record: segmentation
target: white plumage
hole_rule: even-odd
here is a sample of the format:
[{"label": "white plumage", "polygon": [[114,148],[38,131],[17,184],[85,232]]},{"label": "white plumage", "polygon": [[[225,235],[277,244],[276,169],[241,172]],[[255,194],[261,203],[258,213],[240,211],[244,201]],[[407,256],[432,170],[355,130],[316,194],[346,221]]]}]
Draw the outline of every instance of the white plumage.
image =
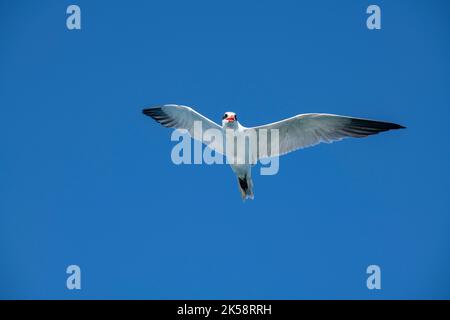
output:
[{"label": "white plumage", "polygon": [[[236,114],[232,112],[226,112],[223,117],[221,126],[189,107],[178,105],[165,105],[152,108],[144,109],[143,113],[151,117],[166,127],[177,129],[185,129],[194,138],[202,139],[201,132],[194,132],[198,126],[194,126],[195,121],[201,122],[202,130],[215,129],[223,133],[231,130],[236,137],[243,135],[249,135],[251,130],[255,133],[256,139],[250,140],[252,145],[245,151],[246,155],[233,155],[239,158],[245,157],[253,147],[257,150],[256,155],[252,153],[250,157],[254,160],[283,155],[299,149],[316,145],[322,142],[330,143],[349,137],[361,138],[388,130],[404,128],[403,126],[393,123],[328,114],[312,113],[299,115],[270,124],[249,128],[242,126],[237,120]],[[238,182],[241,193],[243,199],[249,198],[253,199],[253,183],[251,177],[251,165],[248,161],[244,163],[229,161],[232,168],[238,178]],[[223,141],[215,141],[207,145],[217,152],[225,154],[226,147]],[[273,145],[269,133],[276,129],[280,138],[275,140],[279,147]],[[269,135],[260,134],[263,130]],[[260,137],[267,137],[267,139],[260,139]]]}]

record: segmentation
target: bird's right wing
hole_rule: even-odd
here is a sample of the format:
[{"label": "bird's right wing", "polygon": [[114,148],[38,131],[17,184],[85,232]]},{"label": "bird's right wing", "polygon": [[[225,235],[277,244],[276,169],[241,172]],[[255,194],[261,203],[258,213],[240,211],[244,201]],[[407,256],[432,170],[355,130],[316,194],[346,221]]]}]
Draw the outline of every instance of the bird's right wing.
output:
[{"label": "bird's right wing", "polygon": [[[222,132],[222,127],[216,123],[189,107],[180,105],[166,104],[168,105],[158,106],[142,110],[144,114],[151,117],[165,127],[186,130],[192,138],[196,139],[204,143],[203,137],[202,133],[210,129],[216,129]],[[223,142],[214,140],[209,143],[205,143],[210,148],[218,152],[223,153]],[[198,129],[200,124],[202,132]]]}]

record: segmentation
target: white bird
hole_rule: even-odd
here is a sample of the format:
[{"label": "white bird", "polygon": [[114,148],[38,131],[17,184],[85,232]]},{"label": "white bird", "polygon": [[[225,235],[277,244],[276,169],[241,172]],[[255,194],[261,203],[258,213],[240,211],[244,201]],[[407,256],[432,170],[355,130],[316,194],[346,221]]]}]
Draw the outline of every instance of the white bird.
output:
[{"label": "white bird", "polygon": [[[199,121],[202,125],[203,130],[212,129],[217,129],[221,132],[232,131],[236,137],[247,134],[250,129],[257,133],[256,137],[259,141],[261,128],[269,131],[274,129],[278,131],[279,139],[277,140],[278,148],[272,145],[271,139],[262,143],[257,140],[257,154],[250,154],[253,161],[265,158],[279,156],[300,149],[316,145],[322,142],[329,143],[349,137],[361,138],[388,130],[406,128],[398,124],[330,114],[314,113],[302,114],[269,124],[250,128],[243,127],[237,120],[237,115],[233,112],[225,112],[222,118],[222,126],[207,118],[190,107],[179,105],[168,104],[142,110],[144,114],[151,117],[165,127],[187,130],[191,137],[199,137],[194,132],[194,122]],[[251,165],[255,162],[235,162],[227,161],[238,178],[238,184],[243,200],[248,198],[253,199],[253,183],[251,177]],[[215,151],[225,154],[225,146],[216,141],[207,145]],[[251,148],[247,147],[245,157],[249,156]]]}]

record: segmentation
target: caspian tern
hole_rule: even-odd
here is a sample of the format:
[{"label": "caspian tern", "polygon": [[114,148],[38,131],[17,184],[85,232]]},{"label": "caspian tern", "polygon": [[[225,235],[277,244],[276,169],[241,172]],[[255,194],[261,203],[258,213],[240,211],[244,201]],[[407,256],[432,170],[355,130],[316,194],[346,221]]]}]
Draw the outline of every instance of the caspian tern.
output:
[{"label": "caspian tern", "polygon": [[[255,160],[283,155],[296,150],[316,145],[322,142],[329,143],[351,137],[360,138],[390,130],[406,128],[398,124],[331,114],[317,113],[302,114],[276,122],[270,124],[249,128],[242,126],[237,119],[237,115],[233,112],[225,112],[222,118],[222,126],[205,117],[190,107],[179,105],[168,104],[142,110],[144,114],[151,117],[165,127],[186,130],[192,138],[199,139],[194,132],[195,122],[201,123],[203,129],[217,129],[221,132],[230,131],[237,137],[247,134],[251,129],[258,134],[262,131],[274,130],[278,132],[277,146],[273,146],[273,140],[265,142],[265,149],[258,144],[258,155],[251,155]],[[238,180],[238,184],[243,200],[248,198],[253,199],[253,183],[251,177],[251,164],[247,162],[238,162],[228,161]],[[207,146],[225,155],[223,145],[211,143]],[[246,157],[249,152],[246,148]]]}]

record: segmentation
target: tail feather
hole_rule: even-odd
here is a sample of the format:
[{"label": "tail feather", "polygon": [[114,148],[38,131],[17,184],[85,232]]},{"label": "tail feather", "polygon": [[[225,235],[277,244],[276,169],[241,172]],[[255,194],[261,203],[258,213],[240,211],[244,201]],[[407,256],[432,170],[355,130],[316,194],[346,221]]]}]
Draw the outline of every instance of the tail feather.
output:
[{"label": "tail feather", "polygon": [[250,199],[254,199],[253,188],[253,182],[251,178],[252,177],[246,176],[244,177],[238,177],[238,183],[242,198],[244,201],[248,198]]}]

